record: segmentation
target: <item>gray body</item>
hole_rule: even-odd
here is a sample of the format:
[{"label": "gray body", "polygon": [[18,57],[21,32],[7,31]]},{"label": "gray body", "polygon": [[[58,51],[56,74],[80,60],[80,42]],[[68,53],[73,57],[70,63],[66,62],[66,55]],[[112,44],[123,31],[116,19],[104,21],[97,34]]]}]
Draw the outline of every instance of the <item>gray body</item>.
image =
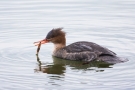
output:
[{"label": "gray body", "polygon": [[76,42],[60,49],[54,52],[53,55],[54,56],[60,58],[71,60],[79,60],[83,61],[88,62],[95,60],[106,61],[104,62],[112,63],[116,63],[125,61],[127,59],[123,59],[119,57],[117,57],[115,53],[106,48],[91,42],[87,42],[83,41],[81,42]]}]

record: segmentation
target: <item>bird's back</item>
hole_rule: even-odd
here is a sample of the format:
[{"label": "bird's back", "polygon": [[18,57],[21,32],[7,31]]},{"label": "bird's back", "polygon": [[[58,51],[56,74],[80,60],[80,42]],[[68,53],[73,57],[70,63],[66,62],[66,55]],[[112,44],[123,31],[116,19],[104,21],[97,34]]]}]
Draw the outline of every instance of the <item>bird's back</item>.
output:
[{"label": "bird's back", "polygon": [[95,43],[91,42],[82,41],[80,42],[76,42],[69,45],[64,48],[68,53],[72,53],[83,52],[87,51],[88,52],[102,52],[102,54],[106,55],[104,54],[108,55],[115,56],[116,54],[110,50]]}]

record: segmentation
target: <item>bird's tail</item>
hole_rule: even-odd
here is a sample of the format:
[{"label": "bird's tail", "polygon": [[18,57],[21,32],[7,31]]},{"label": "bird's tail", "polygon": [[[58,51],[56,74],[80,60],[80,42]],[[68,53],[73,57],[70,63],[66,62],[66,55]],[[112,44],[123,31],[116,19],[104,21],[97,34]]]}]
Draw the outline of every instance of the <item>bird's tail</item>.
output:
[{"label": "bird's tail", "polygon": [[122,63],[128,61],[128,59],[126,58],[114,56],[100,56],[98,59],[98,60],[106,62],[111,64]]}]

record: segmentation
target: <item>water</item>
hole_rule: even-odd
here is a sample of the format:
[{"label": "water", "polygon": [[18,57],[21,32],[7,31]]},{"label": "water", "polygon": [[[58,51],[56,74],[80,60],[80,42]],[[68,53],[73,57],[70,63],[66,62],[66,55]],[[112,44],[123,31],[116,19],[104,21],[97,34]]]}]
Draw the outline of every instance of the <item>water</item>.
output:
[{"label": "water", "polygon": [[[100,0],[67,0],[63,1],[59,0],[52,1],[38,0],[1,0],[0,3],[0,90],[91,90],[89,89],[98,90],[135,90],[135,69],[134,71],[135,63],[135,59],[135,40],[134,42],[135,34],[135,0]],[[99,62],[94,62],[88,65],[82,65],[81,62],[69,61],[56,58],[51,56],[51,54],[54,46],[50,43],[42,46],[38,57],[35,55],[37,47],[35,47],[32,43],[39,40],[45,38],[47,32],[54,28],[58,27],[64,27],[64,29],[67,33],[67,45],[76,41],[90,41],[104,46],[110,49],[118,54],[119,56],[128,58],[130,60],[127,62],[113,65],[109,65],[105,63]]]}]

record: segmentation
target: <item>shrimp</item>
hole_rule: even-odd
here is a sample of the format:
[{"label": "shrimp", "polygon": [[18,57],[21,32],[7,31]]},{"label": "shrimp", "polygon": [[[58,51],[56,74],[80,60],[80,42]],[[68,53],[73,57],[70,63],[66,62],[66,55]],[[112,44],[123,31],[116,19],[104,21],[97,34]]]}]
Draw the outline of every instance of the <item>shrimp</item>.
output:
[{"label": "shrimp", "polygon": [[37,56],[40,50],[41,44],[41,41],[38,45],[37,52]]}]

